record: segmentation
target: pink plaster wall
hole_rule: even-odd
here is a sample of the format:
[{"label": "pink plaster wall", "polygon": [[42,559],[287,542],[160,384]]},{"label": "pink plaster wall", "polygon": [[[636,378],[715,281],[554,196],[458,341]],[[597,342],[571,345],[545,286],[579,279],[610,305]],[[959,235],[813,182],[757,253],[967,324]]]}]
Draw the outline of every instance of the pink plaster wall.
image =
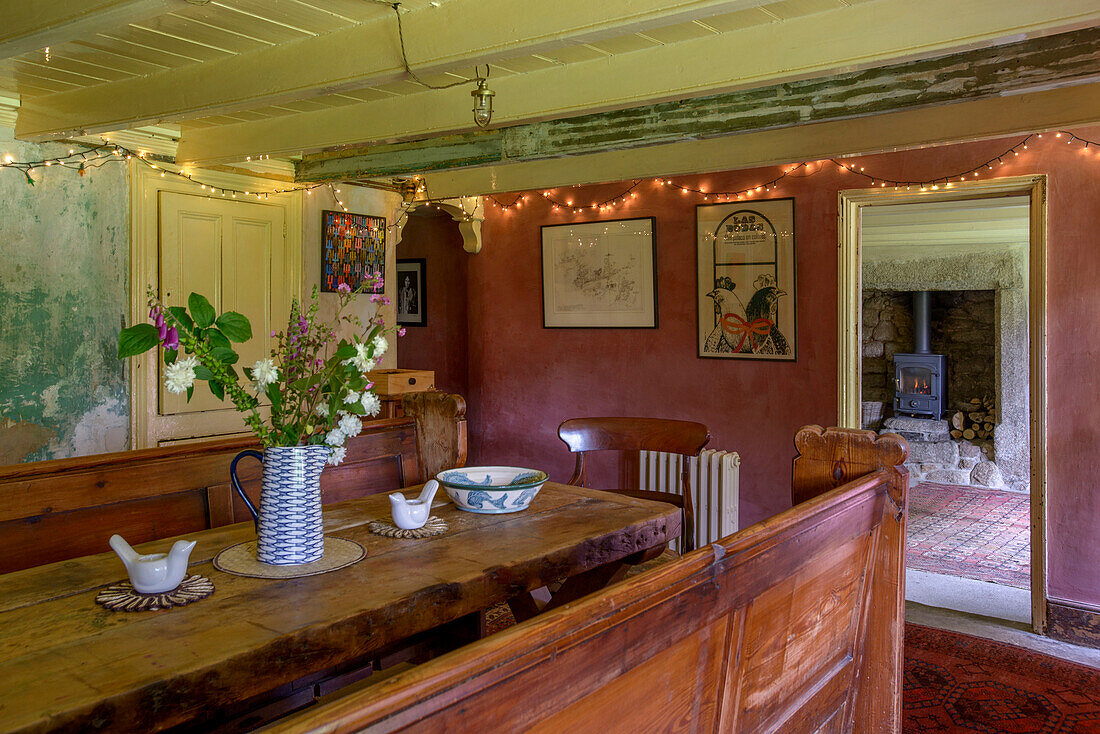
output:
[{"label": "pink plaster wall", "polygon": [[[605,218],[655,216],[657,221],[660,328],[655,330],[562,330],[541,328],[540,225],[601,218],[555,211],[534,192],[521,209],[504,212],[490,206],[483,230],[484,250],[469,259],[469,399],[471,403],[471,462],[504,462],[548,469],[555,480],[567,480],[573,460],[556,436],[556,427],[564,418],[588,415],[640,415],[700,420],[712,429],[712,447],[736,450],[742,457],[742,527],[788,507],[793,432],[803,423],[836,423],[837,191],[868,186],[866,181],[825,162],[784,181],[767,198],[796,197],[798,358],[796,363],[698,359],[695,355],[695,196],[645,182],[636,198]],[[1100,492],[1092,478],[1100,439],[1100,400],[1095,389],[1100,330],[1100,153],[1046,137],[996,170],[998,175],[1049,173],[1048,382],[1049,406],[1049,595],[1100,607]],[[857,164],[894,179],[923,179],[968,169],[1020,140],[1010,139],[864,157]],[[677,178],[678,182],[711,190],[734,190],[774,178],[777,167]],[[626,187],[624,183],[560,190],[579,202],[603,199]],[[1079,130],[1079,134],[1100,140],[1100,130]]]}]

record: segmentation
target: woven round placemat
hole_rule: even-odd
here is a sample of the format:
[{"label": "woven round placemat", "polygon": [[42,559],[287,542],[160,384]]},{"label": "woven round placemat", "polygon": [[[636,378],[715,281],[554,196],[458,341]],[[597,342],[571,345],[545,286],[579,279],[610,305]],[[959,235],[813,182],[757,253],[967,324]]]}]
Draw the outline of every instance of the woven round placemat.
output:
[{"label": "woven round placemat", "polygon": [[206,598],[214,593],[215,587],[209,578],[198,575],[189,575],[174,589],[165,593],[148,594],[137,592],[128,580],[114,584],[99,592],[95,599],[97,603],[111,611],[133,612],[152,611],[187,605]]},{"label": "woven round placemat", "polygon": [[350,566],[365,557],[367,551],[358,543],[348,539],[326,536],[324,540],[324,553],[321,559],[312,563],[289,565],[272,565],[260,562],[256,558],[256,540],[249,541],[225,548],[214,557],[213,564],[218,570],[235,575],[255,578],[276,579],[290,579],[326,573]]},{"label": "woven round placemat", "polygon": [[448,523],[440,517],[430,516],[422,528],[410,529],[400,529],[390,521],[376,520],[368,523],[368,529],[371,533],[385,537],[405,539],[417,539],[436,536],[446,533],[449,529]]}]

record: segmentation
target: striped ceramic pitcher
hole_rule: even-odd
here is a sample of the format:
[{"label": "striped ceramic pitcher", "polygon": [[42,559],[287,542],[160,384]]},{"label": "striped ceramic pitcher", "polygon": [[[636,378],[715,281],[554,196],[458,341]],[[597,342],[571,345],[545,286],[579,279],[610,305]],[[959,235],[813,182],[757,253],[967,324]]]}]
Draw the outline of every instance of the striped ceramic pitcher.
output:
[{"label": "striped ceramic pitcher", "polygon": [[[230,466],[231,483],[254,517],[257,533],[257,561],[273,565],[290,565],[314,562],[323,557],[324,545],[319,478],[331,451],[324,445],[268,447],[263,453],[252,450],[243,451],[235,457]],[[248,455],[260,460],[263,466],[259,510],[255,507],[241,487],[236,474],[237,463]]]}]

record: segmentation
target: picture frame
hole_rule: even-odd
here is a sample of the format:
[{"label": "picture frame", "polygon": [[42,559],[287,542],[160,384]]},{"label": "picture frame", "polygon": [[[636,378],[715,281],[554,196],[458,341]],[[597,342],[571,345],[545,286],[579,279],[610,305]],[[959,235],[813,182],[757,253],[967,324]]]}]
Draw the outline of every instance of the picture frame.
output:
[{"label": "picture frame", "polygon": [[541,226],[540,230],[541,242],[543,316],[543,328],[658,328],[658,302],[656,248],[656,221],[653,216]]},{"label": "picture frame", "polygon": [[397,303],[396,316],[397,324],[405,326],[422,327],[427,325],[426,296],[426,260],[422,258],[397,259],[396,272]]},{"label": "picture frame", "polygon": [[697,357],[704,358],[797,361],[797,327],[795,210],[793,197],[696,205],[697,300]]},{"label": "picture frame", "polygon": [[382,281],[372,287],[361,291],[365,293],[384,293],[385,255],[387,227],[385,217],[324,210],[321,213],[321,246],[320,291],[326,293],[336,292],[339,285],[346,284],[354,291],[360,289],[365,278],[376,272],[382,274]]}]

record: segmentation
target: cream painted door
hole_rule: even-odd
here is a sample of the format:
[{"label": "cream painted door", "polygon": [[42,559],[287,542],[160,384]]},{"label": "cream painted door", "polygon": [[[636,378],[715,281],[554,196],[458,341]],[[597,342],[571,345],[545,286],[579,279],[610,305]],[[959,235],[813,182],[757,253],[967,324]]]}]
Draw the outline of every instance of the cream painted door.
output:
[{"label": "cream painted door", "polygon": [[[286,207],[163,191],[159,193],[158,221],[159,292],[167,305],[186,305],[190,292],[204,294],[219,314],[231,310],[244,314],[252,324],[253,339],[245,344],[233,346],[241,357],[236,369],[244,380],[241,368],[269,354],[272,344],[271,332],[285,329],[291,299],[286,254]],[[241,418],[231,404],[214,398],[205,382],[198,381],[191,401],[166,391],[163,382],[163,360],[157,359],[157,409],[151,425],[158,446],[201,437],[221,436],[247,432]]]}]

